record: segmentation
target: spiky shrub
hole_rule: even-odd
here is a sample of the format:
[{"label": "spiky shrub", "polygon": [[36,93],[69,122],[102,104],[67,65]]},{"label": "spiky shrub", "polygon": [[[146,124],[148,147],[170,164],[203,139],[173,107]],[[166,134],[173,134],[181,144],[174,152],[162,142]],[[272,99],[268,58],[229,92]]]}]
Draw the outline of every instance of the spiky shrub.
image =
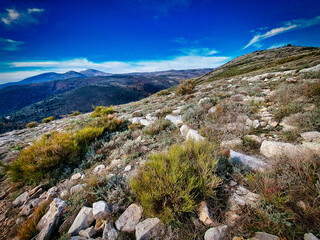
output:
[{"label": "spiky shrub", "polygon": [[94,108],[95,110],[91,113],[91,117],[96,118],[94,117],[99,117],[106,116],[113,113],[114,111],[114,107],[112,106],[107,107],[103,106],[98,106]]},{"label": "spiky shrub", "polygon": [[196,81],[192,79],[188,79],[190,80],[181,81],[176,90],[176,94],[179,95],[184,95],[193,93],[193,91],[196,85]]},{"label": "spiky shrub", "polygon": [[33,128],[38,126],[38,123],[34,121],[31,122],[26,125],[26,128]]},{"label": "spiky shrub", "polygon": [[45,118],[41,121],[43,122],[41,123],[47,123],[55,120],[55,117],[53,116],[49,116],[51,117]]},{"label": "spiky shrub", "polygon": [[196,209],[200,201],[207,198],[213,198],[221,181],[215,174],[215,172],[218,161],[215,156],[216,151],[215,146],[205,141],[198,143],[189,141],[181,145],[173,145],[167,152],[159,153],[150,156],[148,161],[142,167],[139,172],[130,183],[132,190],[143,207],[144,211],[147,216],[159,216],[165,223],[169,223],[173,220],[182,217],[184,214],[193,213]]}]

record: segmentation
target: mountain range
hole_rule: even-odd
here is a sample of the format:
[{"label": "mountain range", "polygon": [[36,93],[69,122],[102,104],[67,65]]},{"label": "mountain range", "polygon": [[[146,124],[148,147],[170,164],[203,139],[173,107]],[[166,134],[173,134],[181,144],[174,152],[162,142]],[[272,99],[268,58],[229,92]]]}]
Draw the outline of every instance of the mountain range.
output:
[{"label": "mountain range", "polygon": [[142,73],[116,74],[106,73],[92,69],[79,72],[71,71],[63,74],[55,73],[46,73],[31,77],[15,83],[10,83],[13,85],[0,88],[0,133],[10,130],[23,127],[30,121],[40,121],[44,118],[52,115],[58,118],[76,111],[87,112],[92,110],[92,106],[103,105],[121,104],[141,99],[161,90],[176,85],[182,80],[200,76],[212,70],[213,69],[170,70],[169,71]]}]

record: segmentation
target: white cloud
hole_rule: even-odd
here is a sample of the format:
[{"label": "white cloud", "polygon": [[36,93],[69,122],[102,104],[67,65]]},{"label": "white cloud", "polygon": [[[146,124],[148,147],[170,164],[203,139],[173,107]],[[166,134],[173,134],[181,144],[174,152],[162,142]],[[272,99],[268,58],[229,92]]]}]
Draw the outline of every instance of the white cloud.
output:
[{"label": "white cloud", "polygon": [[[61,61],[45,61],[23,62],[15,62],[9,63],[9,67],[16,72],[10,72],[0,73],[0,82],[7,82],[18,81],[28,77],[46,72],[52,71],[60,73],[70,71],[70,70],[79,71],[91,68],[106,72],[113,73],[143,72],[163,71],[171,69],[177,69],[175,70],[183,69],[206,68],[215,68],[225,63],[230,58],[223,56],[213,56],[209,55],[205,56],[199,55],[188,55],[186,56],[180,56],[165,60],[154,60],[132,61],[125,62],[119,61],[110,61],[98,63],[89,61],[85,58],[83,58]],[[19,71],[19,68],[36,68],[39,70],[33,71]]]},{"label": "white cloud", "polygon": [[24,42],[18,41],[13,40],[9,39],[0,38],[0,49],[8,51],[14,51],[19,50],[20,46],[24,44]]},{"label": "white cloud", "polygon": [[5,13],[0,13],[1,22],[8,26],[11,26],[15,24],[18,25],[22,25],[30,23],[36,23],[38,22],[34,14],[38,14],[44,11],[44,9],[32,8],[25,10],[21,10],[19,11],[15,9],[6,9],[7,12]]},{"label": "white cloud", "polygon": [[275,28],[264,33],[255,35],[250,41],[243,49],[245,49],[252,45],[253,45],[263,40],[277,35],[285,32],[300,29],[309,27],[315,25],[320,24],[320,16],[318,16],[312,19],[298,19],[285,22],[283,24],[281,27]]},{"label": "white cloud", "polygon": [[287,44],[284,43],[280,43],[282,44],[276,44],[269,47],[268,49],[273,49],[283,47]]}]

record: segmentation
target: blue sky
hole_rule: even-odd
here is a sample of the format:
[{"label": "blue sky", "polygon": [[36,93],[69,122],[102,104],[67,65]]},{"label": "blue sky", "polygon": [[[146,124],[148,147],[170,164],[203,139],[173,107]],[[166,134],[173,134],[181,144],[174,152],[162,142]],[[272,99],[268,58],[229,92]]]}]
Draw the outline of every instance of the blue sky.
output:
[{"label": "blue sky", "polygon": [[320,46],[320,0],[291,1],[277,0],[260,1],[242,0],[225,1],[209,0],[103,0],[84,1],[64,0],[0,0],[0,83],[20,80],[27,77],[49,71],[62,72],[73,70],[77,71],[92,68],[106,72],[119,73],[141,71],[155,71],[171,69],[179,69],[217,67],[235,57],[253,51],[283,46],[289,43],[296,45],[313,46]]}]

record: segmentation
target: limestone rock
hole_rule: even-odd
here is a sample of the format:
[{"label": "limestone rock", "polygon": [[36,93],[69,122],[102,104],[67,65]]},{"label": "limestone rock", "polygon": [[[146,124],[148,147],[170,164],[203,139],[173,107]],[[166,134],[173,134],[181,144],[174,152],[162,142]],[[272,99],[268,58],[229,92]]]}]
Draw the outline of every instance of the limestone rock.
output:
[{"label": "limestone rock", "polygon": [[244,142],[240,139],[235,139],[227,141],[222,141],[221,143],[221,147],[225,147],[233,149],[238,147],[242,145],[243,143]]},{"label": "limestone rock", "polygon": [[168,115],[164,118],[167,120],[171,121],[173,124],[177,126],[181,126],[183,123],[181,116]]},{"label": "limestone rock", "polygon": [[51,202],[49,211],[41,218],[36,227],[40,232],[37,236],[36,240],[44,240],[51,239],[54,230],[58,228],[61,222],[61,218],[63,214],[63,212],[66,206],[66,202],[58,198],[56,198]]},{"label": "limestone rock", "polygon": [[111,223],[107,222],[105,225],[102,236],[102,240],[116,240],[118,236],[118,232],[117,231],[113,226]]},{"label": "limestone rock", "polygon": [[311,150],[307,148],[300,145],[294,145],[289,143],[285,143],[272,141],[263,141],[261,145],[260,150],[261,154],[268,158],[277,158],[286,157],[290,159],[305,157],[313,154]]},{"label": "limestone rock", "polygon": [[253,142],[257,144],[261,144],[262,143],[262,139],[258,136],[254,135],[246,135],[242,138],[244,138],[244,140],[248,140]]},{"label": "limestone rock", "polygon": [[136,225],[138,224],[142,216],[142,208],[136,204],[131,204],[124,212],[115,223],[117,230],[127,232],[134,232],[135,230]]},{"label": "limestone rock", "polygon": [[28,192],[24,192],[15,199],[12,204],[14,205],[12,206],[16,206],[15,207],[23,205],[29,198]]},{"label": "limestone rock", "polygon": [[320,156],[320,142],[305,142],[301,145],[304,147],[311,150],[315,155]]},{"label": "limestone rock", "polygon": [[320,132],[314,131],[310,132],[307,132],[301,133],[301,136],[305,141],[310,142],[316,141],[320,141]]},{"label": "limestone rock", "polygon": [[198,131],[191,129],[190,129],[187,134],[186,139],[188,140],[192,140],[196,142],[199,142],[204,140],[205,138],[201,136],[198,132]]},{"label": "limestone rock", "polygon": [[212,223],[213,225],[213,222],[211,214],[207,204],[205,201],[202,201],[200,204],[198,211],[198,216],[200,221],[207,226],[211,225]]},{"label": "limestone rock", "polygon": [[86,185],[84,184],[78,184],[76,185],[72,187],[71,186],[70,193],[71,194],[73,194],[83,189]]},{"label": "limestone rock", "polygon": [[163,226],[159,218],[148,218],[138,224],[135,229],[136,229],[136,240],[143,240],[152,239],[157,236],[159,236],[163,228]]},{"label": "limestone rock", "polygon": [[235,151],[231,150],[230,151],[230,160],[233,161],[238,161],[245,166],[246,166],[254,170],[262,172],[266,170],[268,168],[268,164],[264,161],[261,159],[251,156],[239,153]]},{"label": "limestone rock", "polygon": [[77,173],[71,176],[71,180],[76,180],[81,179],[85,176],[84,175],[82,172],[78,172],[80,173]]},{"label": "limestone rock", "polygon": [[311,233],[306,234],[304,236],[304,240],[320,240],[318,238]]},{"label": "limestone rock", "polygon": [[111,210],[109,205],[104,201],[100,201],[93,203],[93,216],[98,220],[103,220],[107,218],[111,213]]},{"label": "limestone rock", "polygon": [[263,240],[280,240],[280,238],[274,235],[268,234],[269,233],[260,232],[256,232],[255,237],[254,235],[254,239]]},{"label": "limestone rock", "polygon": [[216,106],[211,107],[208,111],[210,113],[215,113],[217,109]]},{"label": "limestone rock", "polygon": [[85,237],[87,238],[91,238],[96,235],[96,231],[94,227],[95,226],[92,226],[84,230],[80,230],[79,232],[79,236]]},{"label": "limestone rock", "polygon": [[206,231],[204,238],[204,240],[224,240],[226,236],[227,228],[229,226],[225,225],[221,225],[223,226],[215,227],[211,228]]},{"label": "limestone rock", "polygon": [[84,207],[82,207],[82,208],[75,219],[68,232],[69,234],[74,235],[78,234],[80,230],[88,228],[94,221],[95,219],[93,215],[93,213],[92,208]]},{"label": "limestone rock", "polygon": [[58,196],[59,189],[55,186],[51,188],[47,191],[46,196],[46,198],[47,200],[52,199]]},{"label": "limestone rock", "polygon": [[182,125],[180,129],[180,132],[183,137],[186,137],[188,133],[191,128],[186,125]]},{"label": "limestone rock", "polygon": [[106,166],[102,164],[101,164],[97,166],[96,166],[93,171],[94,174],[96,174],[100,172],[106,168]]}]

